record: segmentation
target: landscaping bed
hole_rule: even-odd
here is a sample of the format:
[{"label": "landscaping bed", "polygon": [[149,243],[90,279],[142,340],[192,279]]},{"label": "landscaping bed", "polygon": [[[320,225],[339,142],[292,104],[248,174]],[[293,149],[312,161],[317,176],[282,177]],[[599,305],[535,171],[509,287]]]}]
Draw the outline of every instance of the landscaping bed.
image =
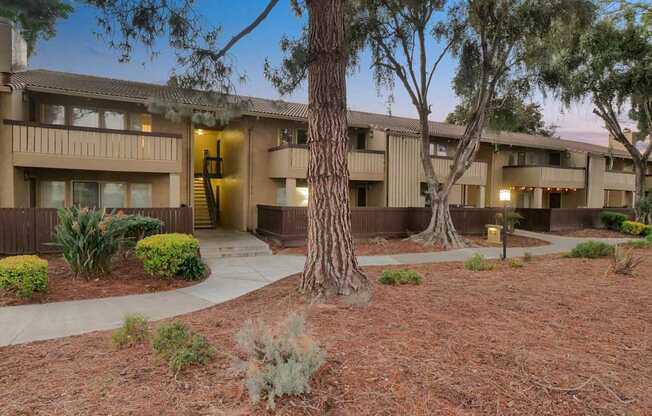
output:
[{"label": "landscaping bed", "polygon": [[[426,245],[402,239],[361,239],[355,241],[356,251],[356,255],[385,255],[409,253],[437,252],[446,250],[442,245]],[[547,245],[550,244],[543,240],[515,235],[508,236],[508,247],[531,247]],[[306,246],[292,247],[283,248],[268,241],[274,254],[293,255],[306,255]],[[500,247],[500,244],[490,243],[482,236],[464,236],[470,243],[472,247]]]},{"label": "landscaping bed", "polygon": [[259,318],[274,322],[283,319],[290,310],[306,314],[308,329],[326,351],[327,361],[314,378],[310,395],[277,399],[276,415],[303,415],[646,415],[652,407],[652,351],[648,341],[652,311],[652,280],[648,272],[652,266],[649,250],[636,252],[647,257],[634,278],[605,273],[610,264],[608,259],[587,260],[552,256],[536,258],[517,269],[493,260],[494,270],[479,272],[467,271],[461,263],[441,263],[410,266],[424,277],[421,286],[382,286],[375,281],[383,270],[397,266],[364,268],[373,283],[373,301],[367,306],[345,304],[325,305],[310,304],[296,292],[299,276],[290,277],[227,303],[181,317],[182,321],[207,338],[216,349],[216,358],[206,366],[187,369],[175,377],[148,344],[115,351],[109,331],[1,349],[0,414],[61,415],[155,414],[168,415],[242,415],[265,414],[264,405],[251,405],[242,378],[232,372],[233,358],[239,356],[233,337],[247,318]]},{"label": "landscaping bed", "polygon": [[632,235],[623,233],[619,231],[602,228],[599,229],[595,228],[587,228],[589,229],[569,230],[549,232],[551,234],[568,237],[585,238],[632,238]]},{"label": "landscaping bed", "polygon": [[142,261],[132,256],[126,259],[117,256],[114,260],[111,274],[88,280],[82,277],[75,277],[71,272],[69,267],[64,261],[61,255],[44,255],[40,256],[48,261],[48,287],[47,292],[35,292],[31,299],[23,299],[16,297],[14,293],[0,289],[0,306],[36,303],[43,303],[96,298],[146,293],[169,290],[194,285],[198,281],[190,281],[178,278],[166,279],[151,276],[144,271]]}]

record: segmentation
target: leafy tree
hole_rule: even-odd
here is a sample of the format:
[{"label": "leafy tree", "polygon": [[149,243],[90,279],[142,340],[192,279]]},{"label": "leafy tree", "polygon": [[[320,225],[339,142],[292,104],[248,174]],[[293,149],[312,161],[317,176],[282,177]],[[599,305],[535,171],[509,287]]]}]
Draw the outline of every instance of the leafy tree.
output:
[{"label": "leafy tree", "polygon": [[[507,95],[500,97],[496,97],[491,104],[489,110],[489,117],[487,124],[489,128],[499,131],[507,131],[552,137],[555,133],[555,126],[546,126],[540,104],[532,103],[526,104],[522,98],[514,95]],[[449,113],[446,118],[446,122],[458,125],[465,125],[468,121],[470,110],[470,104],[465,102],[456,106],[453,112]]]},{"label": "leafy tree", "polygon": [[645,178],[648,160],[652,152],[652,146],[649,139],[636,143],[630,142],[624,132],[620,120],[625,108],[630,107],[629,115],[636,121],[643,132],[648,134],[652,129],[652,76],[652,32],[645,22],[640,8],[624,5],[623,12],[615,17],[609,13],[602,13],[596,16],[591,25],[582,32],[579,41],[570,47],[551,44],[551,48],[556,49],[556,57],[542,73],[542,82],[553,90],[567,105],[589,99],[594,107],[593,112],[605,123],[605,127],[616,141],[623,145],[633,160],[636,182],[634,194],[635,207],[645,195]]}]

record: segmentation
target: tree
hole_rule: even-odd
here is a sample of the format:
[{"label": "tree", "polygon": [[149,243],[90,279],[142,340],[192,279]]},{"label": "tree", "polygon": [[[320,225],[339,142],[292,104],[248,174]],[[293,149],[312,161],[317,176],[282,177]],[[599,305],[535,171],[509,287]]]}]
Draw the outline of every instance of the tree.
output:
[{"label": "tree", "polygon": [[[652,76],[652,32],[645,22],[638,7],[631,7],[615,17],[608,13],[604,13],[597,15],[590,26],[582,31],[580,40],[571,47],[550,44],[556,51],[557,57],[542,73],[542,82],[554,91],[566,105],[590,99],[594,107],[593,112],[605,123],[605,127],[616,141],[622,144],[632,158],[636,180],[634,195],[635,208],[645,195],[645,179],[648,161],[652,152],[652,145],[649,139],[635,143],[629,141],[621,125],[620,119],[626,107],[630,107],[629,115],[637,122],[644,133],[648,134],[652,129]],[[639,210],[637,216],[640,220],[642,216]]]},{"label": "tree", "polygon": [[[487,122],[487,126],[492,129],[498,131],[505,131],[552,137],[555,135],[555,126],[546,126],[540,104],[533,103],[525,104],[523,98],[512,94],[500,97],[496,97],[491,104],[489,110],[489,118]],[[465,125],[468,121],[470,109],[469,103],[463,102],[455,107],[454,111],[448,114],[446,122],[458,125]]]}]

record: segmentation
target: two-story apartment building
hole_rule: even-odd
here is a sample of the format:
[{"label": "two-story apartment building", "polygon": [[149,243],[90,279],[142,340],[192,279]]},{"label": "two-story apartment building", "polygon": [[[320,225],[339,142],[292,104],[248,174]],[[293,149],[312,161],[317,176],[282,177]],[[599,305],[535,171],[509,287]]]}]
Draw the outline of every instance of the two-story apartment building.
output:
[{"label": "two-story apartment building", "polygon": [[[0,207],[61,207],[75,204],[94,207],[163,207],[194,206],[196,226],[222,226],[245,230],[257,228],[256,205],[305,205],[307,200],[307,105],[246,97],[250,107],[223,127],[195,125],[189,118],[174,121],[149,111],[147,104],[153,100],[180,103],[200,111],[212,111],[211,100],[201,92],[160,85],[43,70],[27,70],[19,39],[9,24],[0,24]],[[631,163],[624,150],[559,139],[502,132],[485,132],[478,156],[455,188],[450,203],[462,206],[498,206],[498,189],[508,186],[516,191],[518,207],[629,207],[634,184]],[[421,167],[417,119],[349,111],[349,162],[351,202],[353,206],[390,207],[423,206],[427,204],[423,171]],[[462,127],[432,121],[430,155],[436,172],[443,177],[448,173]]]}]

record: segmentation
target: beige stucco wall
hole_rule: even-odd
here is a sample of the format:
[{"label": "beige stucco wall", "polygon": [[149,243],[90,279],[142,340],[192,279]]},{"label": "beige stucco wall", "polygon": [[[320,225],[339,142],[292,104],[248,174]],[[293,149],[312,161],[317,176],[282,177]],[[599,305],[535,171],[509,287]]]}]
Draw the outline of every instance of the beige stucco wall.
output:
[{"label": "beige stucco wall", "polygon": [[27,108],[27,103],[23,101],[23,93],[20,89],[9,93],[0,93],[0,207],[8,207],[24,206],[25,194],[25,190],[22,184],[21,170],[13,168],[12,157],[12,148],[11,131],[9,127],[3,125],[3,120],[8,119],[16,119],[20,120],[24,119]]}]

